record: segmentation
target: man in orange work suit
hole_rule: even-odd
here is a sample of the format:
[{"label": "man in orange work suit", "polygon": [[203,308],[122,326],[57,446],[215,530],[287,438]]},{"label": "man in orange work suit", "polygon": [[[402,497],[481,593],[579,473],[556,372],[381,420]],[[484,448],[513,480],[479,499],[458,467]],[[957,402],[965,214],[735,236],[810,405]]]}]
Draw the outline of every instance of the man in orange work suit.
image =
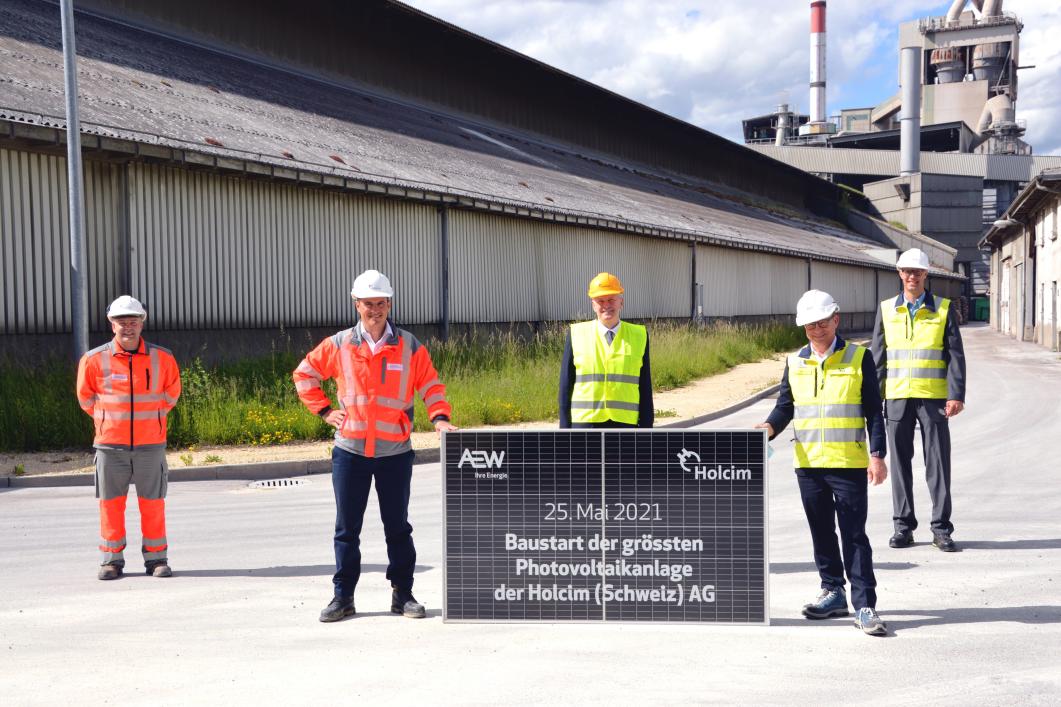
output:
[{"label": "man in orange work suit", "polygon": [[79,362],[76,390],[80,407],[94,419],[95,474],[96,496],[100,501],[102,563],[98,573],[99,580],[112,580],[123,576],[125,543],[125,508],[130,482],[135,483],[141,517],[142,549],[147,575],[168,578],[172,573],[168,563],[165,515],[165,500],[168,471],[165,456],[167,437],[167,414],[175,406],[181,391],[180,373],[176,362],[169,350],[144,341],[141,335],[147,315],[140,301],[124,294],[109,305],[107,314],[114,336],[113,340],[84,354]]},{"label": "man in orange work suit", "polygon": [[[389,319],[393,290],[387,277],[375,270],[366,270],[355,279],[351,293],[360,321],[353,327],[326,338],[298,365],[292,376],[299,396],[308,409],[336,428],[332,472],[336,509],[334,545],[336,560],[333,599],[319,616],[322,622],[335,622],[355,614],[353,595],[361,571],[360,534],[371,485],[374,479],[385,535],[389,562],[386,575],[392,586],[391,612],[411,618],[423,618],[427,611],[411,594],[416,557],[408,515],[413,456],[410,440],[414,410],[414,392],[423,398],[428,416],[438,432],[458,429],[449,423],[451,408],[427,350],[410,332],[393,326]],[[321,383],[330,377],[337,381],[339,409],[333,409]]]}]

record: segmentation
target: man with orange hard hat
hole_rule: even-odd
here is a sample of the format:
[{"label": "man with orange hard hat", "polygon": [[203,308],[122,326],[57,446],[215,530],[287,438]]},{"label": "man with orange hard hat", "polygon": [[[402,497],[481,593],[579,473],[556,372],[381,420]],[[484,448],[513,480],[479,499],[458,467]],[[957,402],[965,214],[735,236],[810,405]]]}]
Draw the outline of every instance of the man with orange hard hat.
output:
[{"label": "man with orange hard hat", "polygon": [[587,291],[597,320],[573,324],[569,330],[562,359],[559,392],[559,415],[561,428],[652,428],[654,419],[648,337],[646,327],[621,321],[620,316],[624,303],[624,289],[617,276],[603,271],[591,280]]},{"label": "man with orange hard hat", "polygon": [[167,437],[167,414],[175,406],[181,391],[180,372],[170,350],[144,341],[141,335],[147,316],[141,302],[125,294],[110,304],[106,313],[114,335],[113,340],[84,354],[78,366],[76,390],[80,407],[94,419],[96,497],[100,499],[102,563],[98,575],[99,580],[113,580],[122,576],[124,565],[126,503],[130,482],[135,483],[141,519],[142,551],[147,574],[156,577],[170,577],[165,521],[165,500],[168,471],[165,456]]}]

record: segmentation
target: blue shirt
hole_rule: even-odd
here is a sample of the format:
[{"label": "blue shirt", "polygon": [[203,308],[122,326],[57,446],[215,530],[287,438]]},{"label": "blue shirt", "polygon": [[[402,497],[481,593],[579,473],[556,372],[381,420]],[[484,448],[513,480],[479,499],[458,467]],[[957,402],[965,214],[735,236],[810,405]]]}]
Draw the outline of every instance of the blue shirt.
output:
[{"label": "blue shirt", "polygon": [[912,303],[906,301],[904,296],[904,301],[909,311],[911,321],[913,321],[917,311],[923,306],[927,295],[927,289]]}]

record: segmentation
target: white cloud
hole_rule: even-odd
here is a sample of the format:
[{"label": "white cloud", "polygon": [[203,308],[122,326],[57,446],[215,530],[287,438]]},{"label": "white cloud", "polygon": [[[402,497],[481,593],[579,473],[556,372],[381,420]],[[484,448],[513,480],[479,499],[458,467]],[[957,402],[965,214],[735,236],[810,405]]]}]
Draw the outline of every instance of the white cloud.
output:
[{"label": "white cloud", "polygon": [[[807,111],[809,1],[799,0],[570,0],[405,0],[417,8],[570,73],[729,138],[740,137],[740,119],[768,112],[785,97],[794,108]],[[944,0],[889,0],[888,4],[846,0],[829,5],[828,30],[829,112],[852,106],[854,88],[869,80],[880,86],[880,101],[897,91],[897,22],[903,18],[941,14],[949,4]],[[1061,27],[1061,12],[1057,0],[1010,0],[1004,7],[1024,20],[1021,62],[1038,68],[1022,72],[1017,116],[1028,121],[1028,139],[1040,153],[1061,153],[1061,138],[1052,129],[1061,115],[1061,52],[1049,36]]]}]

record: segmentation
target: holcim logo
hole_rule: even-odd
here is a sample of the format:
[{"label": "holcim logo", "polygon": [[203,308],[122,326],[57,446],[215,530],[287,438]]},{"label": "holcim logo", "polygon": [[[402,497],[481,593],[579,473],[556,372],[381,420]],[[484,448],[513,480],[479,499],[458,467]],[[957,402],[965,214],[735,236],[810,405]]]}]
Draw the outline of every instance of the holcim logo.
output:
[{"label": "holcim logo", "polygon": [[458,464],[458,469],[463,468],[466,462],[475,469],[501,469],[506,451],[490,451],[472,450],[465,448]]},{"label": "holcim logo", "polygon": [[[742,481],[751,479],[751,470],[732,467],[725,468],[720,466],[712,467],[707,467],[700,464],[700,455],[696,452],[684,448],[676,455],[683,471],[691,473],[696,480],[725,481]],[[686,463],[693,459],[692,467]]]}]

